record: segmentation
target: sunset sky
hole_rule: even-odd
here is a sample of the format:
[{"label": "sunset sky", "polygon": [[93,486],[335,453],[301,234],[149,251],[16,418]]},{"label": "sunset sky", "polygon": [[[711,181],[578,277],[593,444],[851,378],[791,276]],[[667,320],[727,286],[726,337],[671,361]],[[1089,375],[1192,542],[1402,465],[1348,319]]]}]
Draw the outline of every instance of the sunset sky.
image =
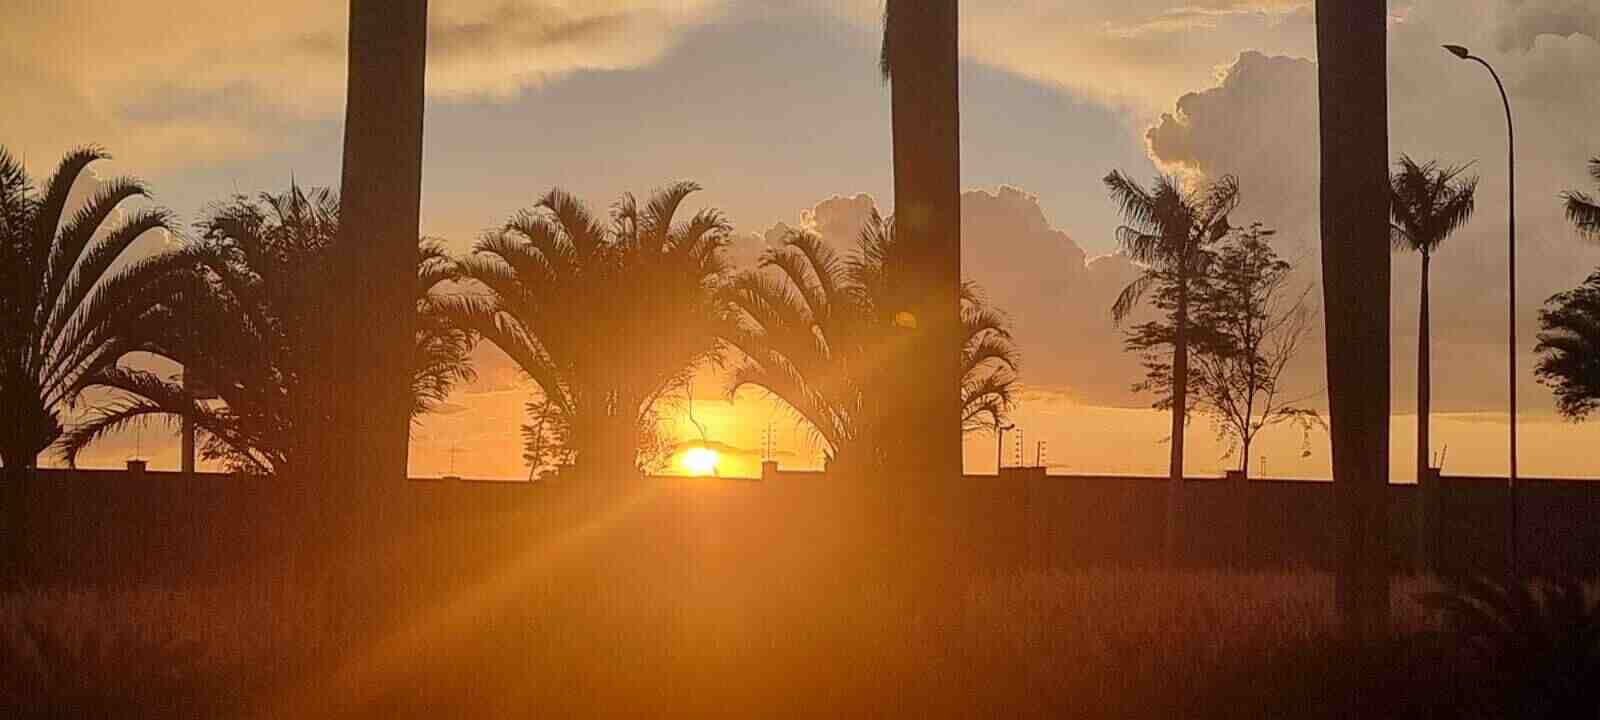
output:
[{"label": "sunset sky", "polygon": [[[1164,473],[1166,419],[1128,389],[1142,373],[1108,318],[1111,301],[1135,271],[1112,251],[1118,217],[1099,180],[1109,171],[1240,177],[1244,200],[1234,224],[1258,220],[1279,229],[1279,251],[1301,265],[1301,283],[1317,282],[1317,109],[1314,31],[1309,0],[969,0],[963,4],[964,271],[1017,320],[1027,386],[1016,421],[1061,471]],[[880,0],[433,0],[421,227],[459,250],[555,185],[574,192],[595,207],[684,178],[706,186],[695,200],[724,210],[739,232],[731,255],[746,266],[787,228],[807,227],[846,247],[871,207],[893,212],[888,89],[877,73]],[[1537,309],[1547,296],[1576,285],[1600,263],[1600,246],[1584,243],[1562,217],[1561,191],[1593,189],[1585,163],[1600,152],[1600,96],[1582,90],[1600,86],[1600,6],[1587,0],[1391,0],[1390,38],[1391,153],[1473,166],[1481,176],[1476,217],[1438,253],[1433,266],[1435,444],[1448,447],[1447,473],[1494,474],[1505,472],[1505,161],[1502,110],[1488,74],[1439,50],[1441,42],[1467,45],[1495,64],[1508,85],[1518,128],[1524,475],[1600,475],[1599,428],[1562,422],[1532,372]],[[169,0],[157,4],[61,0],[0,6],[1,141],[42,177],[68,147],[93,141],[117,156],[98,171],[149,180],[159,202],[192,221],[211,202],[289,185],[338,185],[344,84],[345,4],[323,0]],[[411,446],[414,473],[471,476],[523,477],[518,429],[531,388],[505,359],[485,348],[478,381],[419,429]],[[727,402],[719,378],[697,382],[694,411],[730,460],[724,471],[752,475],[765,428],[774,425],[785,465],[814,466],[819,453],[788,414],[752,393]],[[1418,259],[1394,256],[1394,467],[1397,480],[1412,476]],[[1327,437],[1314,435],[1304,458],[1297,432],[1270,433],[1259,453],[1269,476],[1328,477]],[[99,445],[89,463],[113,464],[138,451],[159,467],[177,464],[171,433],[151,429]],[[1227,466],[1209,423],[1197,416],[1189,434],[1191,471],[1209,475]],[[1320,328],[1289,378],[1302,395],[1323,385]],[[993,437],[968,440],[968,469],[993,470]],[[687,421],[676,421],[680,438],[699,437]]]}]

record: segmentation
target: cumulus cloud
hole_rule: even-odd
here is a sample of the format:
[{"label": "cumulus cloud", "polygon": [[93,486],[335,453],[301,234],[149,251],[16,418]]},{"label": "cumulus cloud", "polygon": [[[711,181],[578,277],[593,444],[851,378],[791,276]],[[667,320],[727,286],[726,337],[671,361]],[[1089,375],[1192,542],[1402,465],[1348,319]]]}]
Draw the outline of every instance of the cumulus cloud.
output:
[{"label": "cumulus cloud", "polygon": [[[1433,282],[1436,400],[1444,409],[1475,410],[1501,407],[1506,278],[1504,125],[1493,84],[1480,67],[1464,65],[1438,48],[1445,41],[1489,50],[1506,32],[1520,33],[1535,6],[1554,7],[1560,3],[1509,4],[1480,0],[1466,3],[1420,0],[1390,33],[1391,152],[1453,164],[1476,162],[1473,171],[1482,175],[1476,219],[1447,243],[1435,260]],[[1166,168],[1209,176],[1231,173],[1241,178],[1245,198],[1240,220],[1260,219],[1283,230],[1282,243],[1301,257],[1306,281],[1315,282],[1319,276],[1316,69],[1310,60],[1242,53],[1214,86],[1186,94],[1146,133],[1152,158]],[[1557,196],[1564,190],[1583,187],[1584,159],[1600,151],[1600,140],[1588,123],[1600,108],[1589,94],[1571,90],[1600,82],[1600,46],[1575,22],[1562,25],[1551,22],[1520,51],[1492,57],[1508,85],[1519,123],[1519,319],[1522,329],[1521,367],[1530,368],[1537,309],[1545,297],[1579,282],[1600,260],[1600,251],[1577,240],[1564,220]],[[1415,258],[1397,254],[1394,265],[1395,407],[1405,410],[1413,393],[1418,277]],[[1548,395],[1525,373],[1523,394],[1543,409]],[[1479,27],[1479,17],[1499,17],[1502,23]]]},{"label": "cumulus cloud", "polygon": [[[5,141],[20,151],[53,156],[70,145],[92,140],[128,150],[144,169],[259,153],[290,141],[306,121],[336,117],[343,107],[347,4],[322,0],[285,0],[268,12],[241,0],[170,0],[157,5],[64,0],[50,3],[8,3],[0,8],[0,67],[7,67],[7,82],[0,85],[0,105],[25,110],[9,114]],[[572,71],[621,69],[647,65],[674,46],[687,29],[719,17],[725,0],[456,0],[431,7],[428,91],[438,98],[501,98]]]}]

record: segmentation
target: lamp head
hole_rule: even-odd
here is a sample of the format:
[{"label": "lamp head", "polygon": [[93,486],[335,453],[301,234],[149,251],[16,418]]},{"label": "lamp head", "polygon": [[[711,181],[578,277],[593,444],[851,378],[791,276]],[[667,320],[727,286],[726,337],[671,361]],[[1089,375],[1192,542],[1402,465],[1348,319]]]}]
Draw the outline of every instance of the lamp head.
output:
[{"label": "lamp head", "polygon": [[1460,59],[1468,59],[1470,56],[1470,51],[1465,47],[1458,45],[1443,45],[1442,47]]}]

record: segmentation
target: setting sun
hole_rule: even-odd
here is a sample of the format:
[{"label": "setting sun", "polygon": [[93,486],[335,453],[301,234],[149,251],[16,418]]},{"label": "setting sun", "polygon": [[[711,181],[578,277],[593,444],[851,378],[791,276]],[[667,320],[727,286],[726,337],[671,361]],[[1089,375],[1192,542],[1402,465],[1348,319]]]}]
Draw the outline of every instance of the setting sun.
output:
[{"label": "setting sun", "polygon": [[687,450],[680,459],[680,464],[683,469],[694,475],[712,475],[716,470],[720,461],[720,455],[712,449],[701,447],[695,447]]}]

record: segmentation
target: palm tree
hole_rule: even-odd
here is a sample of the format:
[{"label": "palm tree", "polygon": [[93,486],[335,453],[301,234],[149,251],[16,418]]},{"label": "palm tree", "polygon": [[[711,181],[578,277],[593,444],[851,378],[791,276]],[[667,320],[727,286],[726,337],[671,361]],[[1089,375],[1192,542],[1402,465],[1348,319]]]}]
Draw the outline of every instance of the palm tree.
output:
[{"label": "palm tree", "polygon": [[[795,232],[763,256],[759,269],[739,273],[719,294],[728,312],[723,338],[744,356],[731,377],[729,395],[745,387],[757,387],[784,403],[819,439],[830,467],[880,470],[894,459],[882,442],[891,421],[885,410],[890,399],[879,382],[886,370],[887,344],[894,341],[880,330],[893,321],[894,267],[907,246],[897,241],[893,225],[874,212],[861,233],[858,251],[844,258],[813,233]],[[1001,425],[1012,408],[1019,361],[1007,318],[987,305],[976,285],[963,283],[962,312],[964,339],[958,356],[961,373],[961,426],[965,434]]]},{"label": "palm tree", "polygon": [[7,420],[0,427],[0,461],[15,480],[64,431],[60,415],[80,377],[120,355],[121,346],[116,340],[119,324],[126,319],[118,307],[163,278],[164,272],[184,264],[169,253],[129,263],[123,255],[135,241],[151,231],[171,229],[170,215],[162,209],[140,209],[127,214],[118,224],[106,227],[112,216],[129,199],[148,196],[144,185],[122,177],[104,182],[74,215],[65,216],[69,193],[87,166],[108,156],[96,147],[71,151],[36,196],[23,167],[0,147],[0,406]]},{"label": "palm tree", "polygon": [[607,226],[574,197],[557,189],[479,241],[473,253],[456,264],[459,278],[479,285],[483,292],[459,309],[464,321],[507,354],[540,387],[540,398],[531,406],[532,424],[525,429],[532,453],[542,465],[576,464],[597,478],[620,478],[639,469],[641,441],[656,432],[657,401],[685,386],[695,368],[714,358],[719,348],[713,294],[726,269],[722,253],[730,228],[718,211],[706,208],[682,223],[675,220],[682,203],[700,186],[682,181],[654,194],[642,208],[630,194],[615,205]]},{"label": "palm tree", "polygon": [[1447,237],[1465,224],[1473,213],[1477,178],[1459,178],[1466,166],[1442,168],[1435,162],[1420,164],[1403,155],[1391,180],[1391,237],[1394,250],[1415,252],[1421,255],[1418,352],[1417,399],[1417,442],[1416,477],[1421,491],[1417,508],[1419,556],[1425,563],[1432,554],[1428,539],[1432,534],[1430,524],[1436,511],[1435,483],[1430,479],[1432,470],[1430,432],[1431,414],[1430,268],[1432,255]]},{"label": "palm tree", "polygon": [[1431,256],[1447,237],[1464,225],[1473,213],[1477,178],[1459,178],[1466,166],[1442,168],[1435,162],[1420,164],[1403,155],[1391,180],[1391,237],[1394,250],[1415,252],[1421,255],[1421,283],[1419,309],[1418,390],[1418,437],[1417,478],[1424,478],[1430,468],[1429,414],[1430,408],[1430,331],[1429,296]]},{"label": "palm tree", "polygon": [[1146,293],[1158,287],[1171,298],[1169,343],[1172,349],[1169,384],[1171,421],[1169,476],[1163,550],[1170,563],[1175,558],[1181,493],[1184,476],[1184,432],[1190,405],[1188,391],[1191,333],[1190,305],[1204,276],[1210,256],[1208,248],[1230,232],[1229,216],[1239,202],[1239,183],[1231,175],[1186,191],[1173,176],[1159,177],[1148,191],[1122,173],[1113,171],[1103,180],[1127,224],[1116,231],[1120,251],[1145,268],[1142,274],[1121,292],[1111,310],[1114,322],[1121,325],[1139,305]]},{"label": "palm tree", "polygon": [[880,70],[891,85],[892,105],[895,211],[898,228],[906,244],[902,267],[892,269],[908,278],[894,304],[900,323],[889,326],[910,337],[896,363],[900,370],[884,379],[904,386],[894,407],[895,455],[912,470],[957,476],[962,466],[958,411],[956,349],[960,344],[960,286],[959,12],[957,0],[887,0]]},{"label": "palm tree", "polygon": [[343,283],[324,289],[316,346],[322,359],[316,380],[329,407],[328,421],[318,440],[324,442],[319,470],[332,480],[360,477],[400,480],[406,476],[408,439],[407,346],[414,334],[411,314],[390,312],[412,300],[411,278],[418,262],[414,240],[419,234],[428,0],[350,0],[348,84],[341,186],[341,236],[331,259]]},{"label": "palm tree", "polygon": [[1341,521],[1336,595],[1344,625],[1357,643],[1382,638],[1388,619],[1387,502],[1390,406],[1390,259],[1382,238],[1389,236],[1390,196],[1388,159],[1387,10],[1385,0],[1347,0],[1316,3],[1320,122],[1322,261],[1333,469]]},{"label": "palm tree", "polygon": [[[329,257],[340,231],[340,200],[331,190],[291,188],[287,193],[235,199],[212,210],[196,227],[201,237],[172,252],[192,263],[166,283],[163,292],[148,292],[123,305],[129,319],[118,334],[119,348],[150,353],[183,366],[185,374],[216,391],[221,407],[197,400],[179,382],[146,370],[115,365],[115,359],[80,378],[71,396],[108,395],[59,442],[63,459],[73,465],[84,448],[108,434],[135,423],[190,417],[206,439],[204,455],[237,471],[294,476],[315,469],[317,442],[326,429],[325,400],[311,375],[320,359],[310,350],[317,317],[314,303],[319,287],[338,281]],[[408,415],[415,418],[443,401],[456,384],[473,377],[468,357],[474,338],[454,322],[458,299],[438,289],[454,267],[439,244],[424,241],[410,290],[418,329],[402,359],[411,370]]]},{"label": "palm tree", "polygon": [[[1566,204],[1566,212],[1569,219],[1579,230],[1582,234],[1591,239],[1600,238],[1600,202],[1588,194],[1580,191],[1569,191],[1561,195]],[[1600,183],[1600,156],[1589,161],[1589,174],[1595,182]]]}]

